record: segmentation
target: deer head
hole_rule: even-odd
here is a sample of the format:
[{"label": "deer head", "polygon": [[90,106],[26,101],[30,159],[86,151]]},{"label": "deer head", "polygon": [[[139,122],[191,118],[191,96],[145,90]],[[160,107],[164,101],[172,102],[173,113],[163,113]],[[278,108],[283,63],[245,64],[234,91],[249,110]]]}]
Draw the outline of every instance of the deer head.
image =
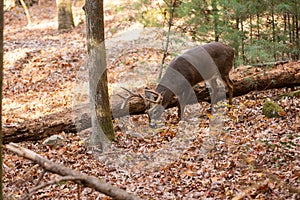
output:
[{"label": "deer head", "polygon": [[147,116],[148,114],[149,123],[150,127],[155,127],[155,122],[154,124],[153,120],[159,120],[161,116],[164,111],[164,107],[162,105],[163,95],[153,90],[147,89],[145,89],[145,93],[146,99],[149,103],[148,104],[148,109],[146,110]]}]

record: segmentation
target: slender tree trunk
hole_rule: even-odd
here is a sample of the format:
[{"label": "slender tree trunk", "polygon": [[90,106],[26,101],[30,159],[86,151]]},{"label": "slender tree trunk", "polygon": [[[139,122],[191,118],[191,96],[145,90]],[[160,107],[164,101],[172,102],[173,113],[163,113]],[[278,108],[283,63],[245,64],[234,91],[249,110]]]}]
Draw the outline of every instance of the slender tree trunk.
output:
[{"label": "slender tree trunk", "polygon": [[104,38],[104,23],[103,4],[103,0],[96,1],[92,0],[87,0],[84,7],[86,14],[86,20],[87,42],[88,56],[90,92],[91,119],[92,121],[93,133],[91,137],[90,144],[93,147],[100,147],[103,151],[108,144],[109,140],[113,140],[115,138],[112,121],[108,91],[107,75],[106,62],[106,56]]},{"label": "slender tree trunk", "polygon": [[240,55],[239,50],[239,45],[240,47],[239,40],[239,22],[240,20],[238,16],[237,15],[235,19],[236,23],[236,33],[234,35],[234,42],[233,46],[235,50],[236,61],[240,60],[239,59],[239,53]]},{"label": "slender tree trunk", "polygon": [[23,1],[25,0],[20,0],[20,2],[25,12],[27,18],[28,24],[26,25],[31,26],[32,23],[30,15],[29,10],[25,2]]},{"label": "slender tree trunk", "polygon": [[275,27],[275,23],[274,8],[274,0],[272,0],[271,3],[271,16],[272,30],[272,42],[275,43],[276,41],[276,36]]},{"label": "slender tree trunk", "polygon": [[57,5],[58,19],[58,29],[70,29],[74,28],[74,23],[72,11],[72,7],[71,0],[56,0]]},{"label": "slender tree trunk", "polygon": [[285,12],[283,17],[284,25],[284,35],[287,35],[287,29],[288,25],[287,27],[288,20],[287,22],[287,15],[289,15]]},{"label": "slender tree trunk", "polygon": [[296,17],[294,12],[292,15],[292,24],[291,22],[292,26],[291,25],[292,33],[292,47],[293,45],[292,54],[292,59],[294,60],[298,59],[296,57],[296,53],[294,51],[295,47],[298,42],[296,38]]},{"label": "slender tree trunk", "polygon": [[247,63],[246,62],[245,49],[245,41],[244,37],[245,39],[244,27],[243,20],[240,20],[241,30],[242,34],[241,39],[241,48],[242,54],[243,64]]},{"label": "slender tree trunk", "polygon": [[169,21],[168,26],[167,39],[165,44],[163,57],[162,60],[160,67],[158,78],[158,81],[160,81],[162,75],[163,67],[164,63],[168,53],[169,42],[170,36],[171,28],[173,24],[173,16],[175,11],[176,1],[177,0],[173,0],[172,2],[171,0],[171,8]]},{"label": "slender tree trunk", "polygon": [[258,12],[257,14],[257,22],[256,20],[257,24],[256,22],[257,26],[257,39],[260,39],[260,17]]},{"label": "slender tree trunk", "polygon": [[272,35],[273,51],[273,57],[275,61],[277,60],[276,53],[276,28],[275,21],[274,8],[275,4],[274,6],[274,0],[272,0],[271,3],[271,15],[272,31]]},{"label": "slender tree trunk", "polygon": [[287,14],[287,19],[288,17],[287,21],[288,19],[288,26],[289,38],[289,42],[292,43],[292,34],[291,25],[290,14]]},{"label": "slender tree trunk", "polygon": [[3,86],[2,88],[3,78],[3,28],[4,24],[3,5],[3,0],[0,0],[0,178],[1,176],[0,185],[0,199],[4,199],[3,196],[3,190],[2,179],[3,169],[2,165],[3,161],[2,157],[3,153],[2,148],[3,139],[2,124],[2,94]]},{"label": "slender tree trunk", "polygon": [[292,36],[292,42],[294,45],[295,39],[295,24],[296,24],[295,20],[295,16],[293,13],[292,18],[291,28]]},{"label": "slender tree trunk", "polygon": [[[288,34],[288,32],[287,29],[288,31],[287,26],[288,28],[287,22],[288,24],[287,19],[287,12],[284,12],[283,16],[284,28],[284,36],[287,36]],[[285,58],[285,55],[289,56],[288,55],[288,51],[284,50],[286,51],[282,51],[282,60],[286,59]],[[283,44],[287,45],[286,44],[286,39],[284,39],[283,42]]]},{"label": "slender tree trunk", "polygon": [[250,23],[250,43],[252,46],[253,42],[253,18],[251,13],[249,17]]},{"label": "slender tree trunk", "polygon": [[296,47],[298,50],[296,57],[297,60],[300,59],[300,44],[299,31],[300,33],[299,26],[299,14],[298,10],[300,5],[297,2],[299,1],[295,1],[295,29],[296,37],[295,35],[296,39],[295,42]]},{"label": "slender tree trunk", "polygon": [[212,4],[211,2],[213,14],[214,28],[215,37],[215,41],[219,41],[220,32],[219,29],[219,17],[217,5],[217,0],[212,0]]}]

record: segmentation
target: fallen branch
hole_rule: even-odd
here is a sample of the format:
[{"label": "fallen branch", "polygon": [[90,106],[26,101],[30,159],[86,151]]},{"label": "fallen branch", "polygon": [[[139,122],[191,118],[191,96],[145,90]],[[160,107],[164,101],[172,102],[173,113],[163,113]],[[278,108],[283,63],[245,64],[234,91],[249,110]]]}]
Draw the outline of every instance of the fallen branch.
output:
[{"label": "fallen branch", "polygon": [[[113,199],[126,200],[136,200],[140,198],[133,195],[119,188],[108,183],[106,183],[95,177],[87,175],[87,174],[76,171],[59,164],[53,162],[43,157],[28,149],[21,147],[14,143],[9,143],[11,144],[6,145],[6,148],[20,156],[30,160],[40,165],[44,169],[49,172],[51,172],[64,177],[60,179],[62,180],[70,180],[74,181],[79,182],[85,186],[95,189],[95,190],[113,198]],[[43,185],[35,187],[36,190],[40,189]],[[53,183],[54,185],[55,180],[48,183],[48,184]],[[55,181],[57,182],[59,179]]]},{"label": "fallen branch", "polygon": [[65,177],[60,177],[56,179],[50,181],[37,186],[31,189],[30,188],[28,192],[22,199],[28,200],[31,199],[32,195],[39,190],[48,186],[56,184],[60,184],[61,182],[68,181],[74,181],[74,182],[79,180],[79,181],[81,180],[77,178],[72,176],[63,176]]}]

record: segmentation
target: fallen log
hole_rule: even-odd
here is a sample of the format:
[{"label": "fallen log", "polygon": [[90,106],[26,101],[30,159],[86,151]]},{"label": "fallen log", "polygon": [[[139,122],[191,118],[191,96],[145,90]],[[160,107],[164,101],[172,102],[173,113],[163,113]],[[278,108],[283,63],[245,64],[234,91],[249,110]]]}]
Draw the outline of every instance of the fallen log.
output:
[{"label": "fallen log", "polygon": [[[67,108],[60,112],[45,116],[37,119],[25,121],[24,123],[11,125],[3,124],[3,131],[4,135],[3,140],[4,143],[13,142],[19,142],[27,140],[38,140],[62,132],[76,132],[91,127],[89,111],[89,105],[86,104],[76,108]],[[256,91],[277,88],[296,86],[300,85],[300,62],[290,62],[288,63],[268,68],[250,67],[241,67],[234,70],[230,76],[234,83],[234,97],[240,96],[248,93],[252,91]],[[141,114],[145,113],[146,107],[145,102],[142,96],[136,95],[129,99],[124,106],[124,100],[118,95],[111,95],[111,101],[113,117],[116,118],[130,114]],[[194,88],[199,102],[202,101],[209,101],[209,94],[205,87],[199,85]],[[176,99],[173,99],[172,103],[170,107],[176,106]],[[75,118],[73,113],[79,113],[80,115]],[[125,92],[120,96],[126,96]]]}]

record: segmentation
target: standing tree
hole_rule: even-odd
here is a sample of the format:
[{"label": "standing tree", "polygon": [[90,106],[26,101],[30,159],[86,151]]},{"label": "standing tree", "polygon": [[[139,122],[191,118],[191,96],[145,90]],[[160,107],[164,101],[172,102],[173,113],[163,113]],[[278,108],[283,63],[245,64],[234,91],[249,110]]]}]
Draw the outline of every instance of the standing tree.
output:
[{"label": "standing tree", "polygon": [[166,42],[164,48],[164,52],[160,68],[158,78],[158,80],[160,80],[162,75],[163,66],[168,53],[168,49],[170,36],[171,32],[171,28],[173,24],[173,18],[175,10],[176,4],[177,4],[176,0],[171,0],[170,2],[166,1],[165,2],[167,5],[169,9],[169,16],[170,14],[168,25],[168,29]]},{"label": "standing tree", "polygon": [[74,23],[72,11],[72,5],[70,0],[56,0],[57,7],[58,19],[58,29],[71,29],[74,27]]},{"label": "standing tree", "polygon": [[4,18],[3,11],[3,0],[0,0],[0,178],[1,176],[0,185],[0,199],[3,199],[3,194],[2,189],[3,191],[2,180],[2,154],[3,156],[2,147],[2,140],[3,136],[2,129],[2,91],[3,73],[3,31],[4,21],[3,16]]},{"label": "standing tree", "polygon": [[218,41],[219,41],[220,32],[219,27],[219,19],[218,6],[217,8],[218,4],[217,0],[212,0],[211,3],[213,16],[214,30],[214,35],[215,39],[213,40]]},{"label": "standing tree", "polygon": [[103,0],[86,0],[84,8],[86,15],[87,48],[88,52],[88,57],[90,93],[90,102],[91,116],[93,131],[90,142],[91,147],[99,147],[103,150],[106,146],[109,141],[115,138],[112,121],[112,116],[110,107],[107,82],[106,57],[104,38],[104,23],[103,4]]},{"label": "standing tree", "polygon": [[29,10],[24,0],[20,0],[20,2],[23,8],[27,18],[28,24],[26,25],[31,26],[32,23],[30,15]]}]

